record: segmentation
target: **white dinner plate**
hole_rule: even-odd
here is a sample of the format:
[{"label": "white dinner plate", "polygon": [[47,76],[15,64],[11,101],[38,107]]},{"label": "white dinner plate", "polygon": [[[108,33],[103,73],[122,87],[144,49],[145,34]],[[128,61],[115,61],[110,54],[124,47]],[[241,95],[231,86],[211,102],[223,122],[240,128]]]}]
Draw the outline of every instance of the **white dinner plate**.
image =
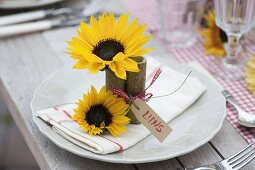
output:
[{"label": "white dinner plate", "polygon": [[49,5],[63,1],[64,0],[4,0],[0,1],[0,9],[15,9],[28,8],[32,8],[44,6]]},{"label": "white dinner plate", "polygon": [[[168,124],[174,129],[170,136],[161,144],[154,136],[150,135],[132,147],[119,153],[114,153],[106,155],[102,155],[96,154],[81,148],[63,138],[52,130],[51,126],[35,116],[33,118],[35,123],[41,132],[59,147],[70,152],[86,158],[116,163],[141,163],[158,161],[173,158],[190,152],[211,140],[221,128],[226,115],[225,99],[218,90],[217,86],[205,76],[193,70],[192,76],[196,77],[207,87],[207,91],[191,106],[180,115]],[[83,93],[88,91],[92,83],[98,89],[104,85],[104,73],[100,73],[93,75],[88,74],[88,72],[84,70],[74,70],[70,64],[59,69],[47,77],[38,88],[35,92],[31,105],[32,112],[35,113],[36,111],[62,104],[67,103],[72,103],[81,97]],[[169,63],[168,65],[179,72],[186,73],[192,69],[186,65],[180,64],[173,64]]]}]

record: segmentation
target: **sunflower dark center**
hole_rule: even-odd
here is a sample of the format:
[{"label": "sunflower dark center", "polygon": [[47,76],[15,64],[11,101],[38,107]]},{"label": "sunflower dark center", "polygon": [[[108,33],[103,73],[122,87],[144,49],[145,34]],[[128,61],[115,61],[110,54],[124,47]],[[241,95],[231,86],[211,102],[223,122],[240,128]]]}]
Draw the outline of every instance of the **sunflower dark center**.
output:
[{"label": "sunflower dark center", "polygon": [[222,42],[224,43],[228,41],[228,39],[226,34],[221,28],[220,30],[220,37]]},{"label": "sunflower dark center", "polygon": [[106,40],[101,41],[94,47],[93,52],[93,54],[97,55],[99,57],[104,60],[108,61],[112,60],[113,57],[120,52],[123,52],[124,54],[124,47],[119,41],[112,39],[108,39]]},{"label": "sunflower dark center", "polygon": [[109,114],[109,111],[102,105],[95,105],[94,107],[93,105],[87,113],[86,116],[86,121],[91,125],[95,125],[96,127],[100,127],[101,123],[104,122],[106,126],[110,124],[112,121],[112,116],[110,112]]}]

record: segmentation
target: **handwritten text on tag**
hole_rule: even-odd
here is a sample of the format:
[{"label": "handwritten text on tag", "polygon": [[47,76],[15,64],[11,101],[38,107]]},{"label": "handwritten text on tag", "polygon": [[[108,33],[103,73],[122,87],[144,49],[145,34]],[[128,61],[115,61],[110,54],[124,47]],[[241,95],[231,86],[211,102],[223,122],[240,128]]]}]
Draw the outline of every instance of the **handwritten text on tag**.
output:
[{"label": "handwritten text on tag", "polygon": [[139,99],[136,99],[132,105],[131,104],[131,109],[133,113],[134,113],[136,117],[152,134],[161,142],[163,142],[167,136],[171,133],[172,129],[168,126],[166,122],[159,117],[156,112],[151,109],[146,103]]}]

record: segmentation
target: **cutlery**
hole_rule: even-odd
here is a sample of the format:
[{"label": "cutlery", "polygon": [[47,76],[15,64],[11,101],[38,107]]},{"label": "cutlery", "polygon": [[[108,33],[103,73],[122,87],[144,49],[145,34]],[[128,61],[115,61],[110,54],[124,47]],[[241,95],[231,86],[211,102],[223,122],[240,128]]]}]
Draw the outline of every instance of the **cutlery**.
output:
[{"label": "cutlery", "polygon": [[246,112],[238,106],[237,102],[236,101],[232,95],[231,95],[229,91],[225,90],[223,90],[222,93],[225,97],[228,103],[229,103],[234,107],[238,114],[238,123],[243,126],[250,127],[255,127],[255,115],[250,114]]},{"label": "cutlery", "polygon": [[199,167],[193,168],[180,168],[176,170],[239,170],[250,162],[255,158],[255,153],[254,146],[253,146],[255,142],[252,142],[246,147],[242,150],[235,154],[221,161],[211,164]]},{"label": "cutlery", "polygon": [[[82,21],[86,22],[89,20],[90,16],[89,12],[93,12],[92,14],[96,17],[98,17],[102,11],[114,11],[115,15],[115,17],[118,17],[121,13],[120,14],[118,10],[115,14],[115,10],[106,9],[102,8],[97,2],[96,6],[95,4],[86,8],[83,12],[78,10],[79,11],[69,8],[65,8],[46,10],[40,10],[18,14],[11,15],[0,17],[0,38],[16,35],[21,34],[30,33],[32,32],[48,30],[52,28],[71,26],[73,26],[77,25]],[[56,17],[55,18],[40,20],[41,19],[49,17],[48,18],[52,17]],[[37,20],[39,21],[34,21]],[[32,22],[27,22],[30,21]]]},{"label": "cutlery", "polygon": [[[117,17],[121,14],[123,9],[116,8],[116,4],[121,4],[116,0],[111,0],[110,3],[102,1],[90,3],[83,11],[73,9],[69,8],[65,8],[46,10],[40,10],[29,12],[22,13],[11,15],[0,17],[0,38],[21,34],[39,31],[49,30],[48,29],[60,27],[73,26],[78,25],[82,21],[87,22],[92,14],[96,17],[99,16],[101,12],[114,12],[116,17]],[[43,19],[45,18],[51,18],[51,19]],[[52,18],[51,17],[56,17]]]},{"label": "cutlery", "polygon": [[82,21],[86,22],[87,20],[88,22],[89,17],[83,17],[85,18],[81,18],[69,20],[58,19],[48,20],[44,20],[33,22],[18,24],[0,27],[0,38],[21,34],[34,32],[39,31],[47,30],[53,28],[60,27],[73,26],[77,25]]},{"label": "cutlery", "polygon": [[204,74],[208,76],[218,87],[221,92],[226,99],[228,103],[232,105],[236,110],[238,113],[238,123],[243,126],[250,127],[255,127],[255,115],[250,114],[246,112],[242,109],[239,106],[232,95],[220,85],[214,77],[202,66],[197,62],[192,62],[188,64],[193,67],[195,70],[199,71]]},{"label": "cutlery", "polygon": [[0,26],[2,26],[14,24],[30,21],[32,21],[42,19],[48,17],[55,17],[60,15],[77,16],[82,16],[82,13],[76,10],[69,8],[59,8],[59,9],[41,10],[32,11],[28,12],[21,13],[9,15],[0,17]]},{"label": "cutlery", "polygon": [[[50,30],[48,29],[60,27],[74,26],[78,25],[81,21],[85,22],[89,21],[90,17],[91,16],[82,16],[84,17],[79,17],[68,19],[64,18],[60,19],[51,19],[38,21],[34,22],[30,22],[18,24],[4,26],[0,27],[0,38],[21,34],[34,32],[39,31]],[[93,15],[96,17],[98,17],[101,13],[99,12]],[[115,17],[118,17],[120,15],[115,15]]]}]

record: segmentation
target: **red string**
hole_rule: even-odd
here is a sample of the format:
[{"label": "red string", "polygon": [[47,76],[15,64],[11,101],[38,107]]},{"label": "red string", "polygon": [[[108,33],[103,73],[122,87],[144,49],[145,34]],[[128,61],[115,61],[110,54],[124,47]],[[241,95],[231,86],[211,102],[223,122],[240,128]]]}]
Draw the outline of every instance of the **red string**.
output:
[{"label": "red string", "polygon": [[154,75],[152,80],[147,88],[139,94],[135,96],[130,96],[126,93],[120,90],[115,88],[111,88],[111,91],[115,94],[116,94],[120,97],[125,99],[126,101],[130,101],[132,102],[139,98],[140,99],[146,102],[148,102],[153,95],[152,93],[147,93],[146,95],[146,92],[148,89],[149,88],[153,85],[161,73],[162,71],[160,67],[158,67],[156,73]]}]

